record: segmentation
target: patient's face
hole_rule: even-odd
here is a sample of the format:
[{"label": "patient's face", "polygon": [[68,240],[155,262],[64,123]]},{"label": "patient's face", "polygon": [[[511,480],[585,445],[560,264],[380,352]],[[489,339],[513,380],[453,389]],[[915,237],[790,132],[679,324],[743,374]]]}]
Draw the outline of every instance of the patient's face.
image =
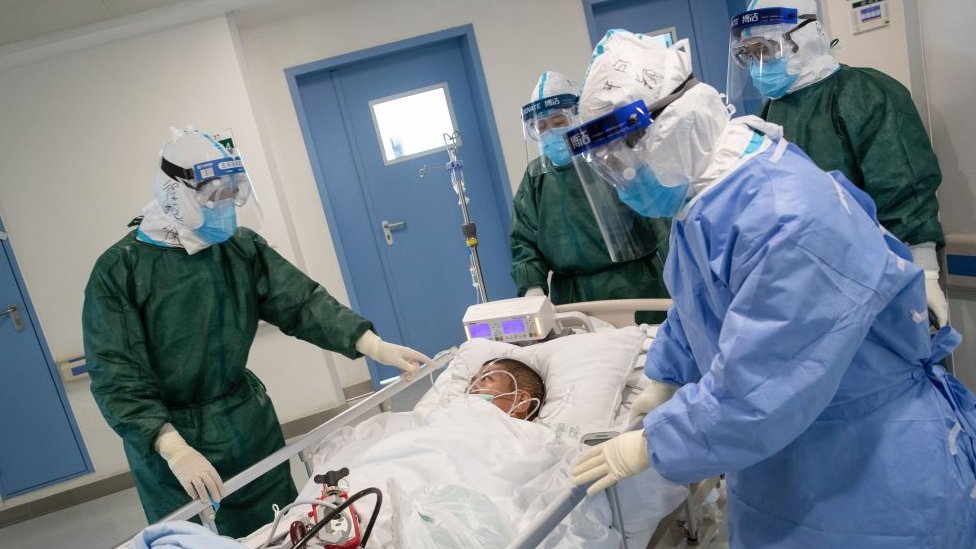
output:
[{"label": "patient's face", "polygon": [[489,364],[482,367],[474,377],[468,388],[468,393],[488,395],[494,397],[491,402],[497,407],[506,413],[510,412],[515,404],[514,379],[500,364]]},{"label": "patient's face", "polygon": [[512,391],[514,390],[514,384],[512,376],[500,365],[496,364],[489,364],[484,366],[475,374],[469,387],[469,392],[474,393],[495,395]]}]

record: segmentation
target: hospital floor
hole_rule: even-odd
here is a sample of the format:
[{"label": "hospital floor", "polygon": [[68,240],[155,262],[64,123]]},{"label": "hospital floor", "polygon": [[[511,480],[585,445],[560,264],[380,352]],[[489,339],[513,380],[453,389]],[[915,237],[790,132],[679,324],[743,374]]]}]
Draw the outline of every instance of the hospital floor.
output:
[{"label": "hospital floor", "polygon": [[[41,516],[0,529],[0,549],[35,549],[39,547],[70,547],[74,549],[103,549],[115,547],[132,535],[147,525],[135,487],[120,492],[52,513]],[[391,401],[391,411],[403,411],[411,409],[431,384],[421,379]],[[308,481],[303,465],[296,459],[291,459],[292,476],[299,487]],[[707,547],[717,549],[728,548],[726,542],[720,541]],[[723,540],[724,528],[720,531],[719,540]]]}]

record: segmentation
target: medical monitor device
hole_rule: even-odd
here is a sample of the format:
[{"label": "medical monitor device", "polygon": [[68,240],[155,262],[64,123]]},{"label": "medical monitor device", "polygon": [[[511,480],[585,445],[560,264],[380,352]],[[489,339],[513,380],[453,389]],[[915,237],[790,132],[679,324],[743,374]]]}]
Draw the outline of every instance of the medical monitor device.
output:
[{"label": "medical monitor device", "polygon": [[539,340],[547,337],[556,325],[556,308],[544,295],[494,301],[470,306],[467,310],[462,320],[468,340],[480,338],[510,343]]}]

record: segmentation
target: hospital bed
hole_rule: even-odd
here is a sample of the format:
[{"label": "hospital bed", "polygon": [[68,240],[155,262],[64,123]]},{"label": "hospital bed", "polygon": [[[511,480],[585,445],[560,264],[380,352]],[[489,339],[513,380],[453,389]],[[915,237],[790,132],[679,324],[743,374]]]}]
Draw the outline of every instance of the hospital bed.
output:
[{"label": "hospital bed", "polygon": [[[638,427],[625,425],[631,400],[644,386],[642,371],[645,353],[657,328],[649,326],[634,327],[635,311],[658,311],[667,309],[670,300],[616,300],[558,306],[558,311],[581,313],[583,331],[594,332],[590,336],[610,339],[591,339],[601,354],[609,353],[602,365],[598,361],[586,360],[587,367],[604,368],[585,384],[588,390],[602,382],[615,386],[617,394],[608,424],[588,424],[587,420],[570,419],[569,428],[562,422],[540,420],[558,433],[557,437],[584,439],[587,430],[620,431]],[[611,530],[624,533],[614,545],[639,549],[646,547],[681,547],[687,545],[706,545],[715,538],[718,524],[714,515],[701,515],[706,498],[717,495],[718,479],[713,479],[693,485],[675,500],[674,493],[663,504],[667,508],[655,518],[657,525],[624,524],[627,501],[622,502],[616,490],[607,490]],[[318,452],[335,437],[350,435],[350,425],[381,408],[387,409],[391,399],[425,376],[419,376],[411,381],[400,379],[364,398],[355,405],[225,482],[225,493],[233,493],[278,465],[296,456],[304,463],[310,479],[324,466]],[[435,359],[440,376],[417,405],[418,409],[435,407],[468,379],[472,368],[480,365],[481,359],[507,352],[504,343],[471,341],[460,347],[440,353]],[[585,487],[570,487],[569,481],[562,481],[558,497],[547,497],[548,505],[535,508],[535,516],[524,522],[508,548],[537,548],[585,499]],[[197,515],[204,524],[215,531],[213,508],[194,501],[160,521],[185,520]],[[622,351],[635,333],[643,342],[640,351],[630,358],[617,379],[607,369],[620,362],[621,353],[614,354],[614,349]],[[557,364],[579,356],[581,346],[557,351],[552,358]],[[547,343],[510,351],[516,353],[544,352],[545,346],[558,349],[564,345]],[[547,385],[547,395],[571,395],[580,383],[567,390]],[[561,409],[571,409],[580,403],[564,402]],[[640,485],[630,491],[646,489]],[[583,345],[578,338],[573,344]]]}]

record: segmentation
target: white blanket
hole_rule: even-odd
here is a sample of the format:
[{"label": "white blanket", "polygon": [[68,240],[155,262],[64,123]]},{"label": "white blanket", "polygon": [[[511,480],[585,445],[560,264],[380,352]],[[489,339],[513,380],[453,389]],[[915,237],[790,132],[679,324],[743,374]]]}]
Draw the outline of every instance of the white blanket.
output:
[{"label": "white blanket", "polygon": [[[558,440],[550,429],[540,424],[512,419],[491,404],[476,398],[466,399],[426,412],[380,414],[353,427],[343,428],[317,451],[315,466],[316,473],[348,467],[350,493],[372,486],[379,488],[388,497],[388,481],[392,478],[407,494],[415,494],[426,487],[451,484],[475,490],[485,495],[496,505],[515,532],[522,530],[552,501],[569,489],[570,468],[584,447]],[[638,531],[651,528],[685,498],[685,488],[670,484],[650,470],[620,489],[627,531]],[[566,548],[619,547],[619,535],[610,528],[610,512],[605,495],[588,498],[549,536],[541,547]],[[386,497],[369,541],[369,547],[393,547],[390,498]],[[358,515],[365,520],[373,509],[373,498],[368,496],[356,503]],[[301,491],[298,500],[314,498],[322,488],[310,481]],[[256,547],[267,538],[267,528],[244,540],[247,546]],[[277,531],[285,530],[292,519],[285,519]],[[292,511],[294,516],[309,509],[298,507]]]}]

